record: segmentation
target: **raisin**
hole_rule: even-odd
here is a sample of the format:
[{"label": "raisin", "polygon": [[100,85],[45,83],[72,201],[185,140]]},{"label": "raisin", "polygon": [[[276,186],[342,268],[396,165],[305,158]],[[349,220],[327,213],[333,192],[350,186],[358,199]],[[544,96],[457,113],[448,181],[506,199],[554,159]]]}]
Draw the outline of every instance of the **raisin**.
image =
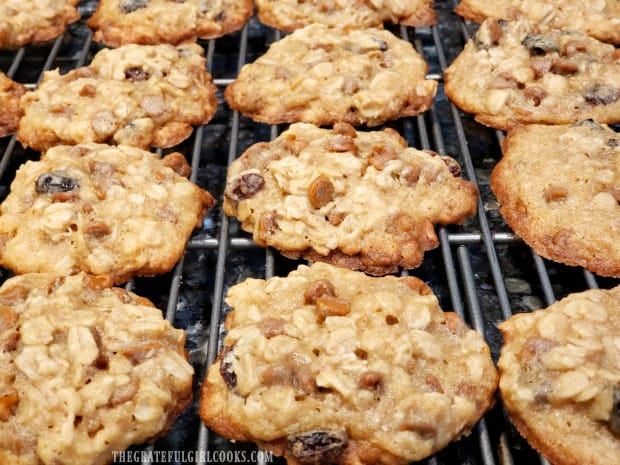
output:
[{"label": "raisin", "polygon": [[42,174],[37,179],[35,185],[35,191],[40,194],[43,193],[48,193],[52,194],[62,192],[68,192],[79,188],[79,183],[77,179],[67,176],[62,171],[54,171]]},{"label": "raisin", "polygon": [[232,347],[225,348],[221,358],[220,365],[220,373],[225,383],[229,390],[234,391],[237,385],[237,377],[235,373],[232,365],[235,358]]},{"label": "raisin", "polygon": [[620,436],[620,386],[615,386],[613,393],[613,402],[612,407],[609,418],[609,427],[612,433]]},{"label": "raisin", "polygon": [[544,55],[551,52],[559,52],[559,46],[557,42],[553,38],[546,36],[538,34],[527,34],[521,43],[529,50],[531,55]]},{"label": "raisin", "polygon": [[138,67],[132,67],[125,70],[125,78],[133,82],[146,80],[150,77],[149,73]]},{"label": "raisin", "polygon": [[288,441],[288,449],[298,462],[304,465],[329,465],[339,462],[340,458],[347,446],[348,440],[346,433],[342,432],[323,430],[318,430],[307,432],[294,436],[289,436]]},{"label": "raisin", "polygon": [[119,5],[122,13],[127,14],[146,7],[150,0],[120,0]]},{"label": "raisin", "polygon": [[235,201],[240,201],[253,196],[263,188],[264,184],[264,178],[260,175],[256,173],[246,173],[233,179],[226,190],[225,195]]},{"label": "raisin", "polygon": [[620,97],[620,89],[614,87],[609,85],[601,84],[596,84],[585,90],[584,96],[587,102],[597,105],[605,105],[613,103],[617,101]]},{"label": "raisin", "polygon": [[615,148],[620,146],[620,139],[613,138],[609,138],[607,142],[607,145],[612,148]]},{"label": "raisin", "polygon": [[456,177],[460,177],[462,173],[462,171],[459,163],[453,158],[449,156],[440,156],[440,157],[444,162],[453,176]]}]

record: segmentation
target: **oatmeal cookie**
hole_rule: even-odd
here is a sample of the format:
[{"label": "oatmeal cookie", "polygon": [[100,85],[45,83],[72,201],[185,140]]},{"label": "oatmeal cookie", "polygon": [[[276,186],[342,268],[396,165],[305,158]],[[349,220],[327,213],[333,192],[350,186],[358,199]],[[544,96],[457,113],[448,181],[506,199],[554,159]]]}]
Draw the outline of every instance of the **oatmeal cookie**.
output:
[{"label": "oatmeal cookie", "polygon": [[132,43],[153,45],[163,43],[177,44],[187,40],[204,39],[213,39],[235,31],[241,28],[253,13],[253,4],[252,0],[124,0],[100,0],[98,7],[87,23],[94,31],[93,40],[115,47],[126,44]]},{"label": "oatmeal cookie", "polygon": [[82,273],[64,278],[48,274],[28,274],[8,279],[0,289],[0,463],[15,465],[102,465],[112,461],[114,452],[123,450],[133,444],[143,443],[165,432],[181,412],[191,403],[193,370],[187,359],[184,346],[186,333],[173,327],[150,301],[120,288],[111,288],[111,283]]},{"label": "oatmeal cookie", "polygon": [[464,111],[475,114],[477,121],[497,129],[508,130],[520,124],[565,124],[592,117],[602,123],[620,123],[620,52],[613,45],[605,44],[578,32],[553,29],[541,25],[537,26],[524,19],[512,22],[490,19],[485,21],[464,49],[444,73],[446,95]]},{"label": "oatmeal cookie", "polygon": [[38,161],[28,161],[19,168],[8,196],[0,206],[0,264],[18,273],[45,272],[66,275],[81,270],[94,275],[109,275],[117,285],[136,275],[147,276],[168,272],[182,256],[186,244],[194,228],[200,226],[205,213],[215,202],[210,194],[185,178],[191,170],[183,155],[174,152],[160,160],[155,154],[132,147],[83,144],[75,146],[58,146],[51,149]]},{"label": "oatmeal cookie", "polygon": [[461,0],[454,11],[466,19],[481,23],[487,18],[492,17],[500,19],[515,19],[520,16],[524,17],[535,23],[541,23],[553,28],[577,30],[603,41],[620,44],[620,2],[615,0]]},{"label": "oatmeal cookie", "polygon": [[250,279],[230,288],[226,302],[233,308],[226,320],[227,333],[222,351],[208,372],[201,389],[200,415],[206,425],[222,436],[239,441],[252,441],[278,455],[285,455],[290,465],[323,463],[338,464],[404,464],[427,457],[468,432],[493,403],[497,374],[486,343],[480,334],[468,328],[456,314],[442,311],[432,291],[415,277],[375,277],[317,262],[310,267],[303,265],[286,277],[276,277],[268,280]]},{"label": "oatmeal cookie", "polygon": [[511,228],[541,256],[569,265],[580,266],[604,276],[620,276],[620,136],[609,128],[587,120],[570,126],[533,125],[521,127],[510,132],[503,142],[503,157],[493,170],[491,177],[491,187],[500,204],[500,211]]},{"label": "oatmeal cookie", "polygon": [[303,122],[325,125],[343,121],[356,125],[375,126],[392,119],[419,114],[431,107],[436,91],[437,81],[425,79],[427,64],[409,42],[399,39],[389,31],[372,28],[362,30],[333,28],[315,24],[297,30],[271,45],[267,52],[252,63],[243,66],[236,79],[225,90],[226,101],[232,108],[257,121],[271,124]]},{"label": "oatmeal cookie", "polygon": [[499,325],[504,341],[499,362],[501,396],[512,421],[528,442],[555,465],[604,465],[620,463],[620,359],[618,345],[620,338],[620,286],[610,290],[591,290],[573,294],[543,310],[514,316]]},{"label": "oatmeal cookie", "polygon": [[75,7],[80,0],[3,0],[0,4],[0,48],[15,48],[30,44],[42,43],[55,38],[63,33],[68,25],[78,20],[81,16]]},{"label": "oatmeal cookie", "polygon": [[1,72],[0,73],[0,137],[12,134],[16,129],[20,118],[22,114],[19,104],[20,97],[26,92],[26,88],[22,85],[14,81]]},{"label": "oatmeal cookie", "polygon": [[103,49],[97,53],[89,66],[81,67],[62,75],[56,70],[46,72],[40,85],[20,101],[24,114],[18,129],[18,138],[23,145],[42,151],[56,145],[89,142],[126,144],[142,148],[155,147],[171,147],[181,142],[192,134],[192,126],[206,123],[214,116],[217,106],[216,89],[206,68],[203,48],[196,44],[185,44],[177,47],[170,45],[135,45],[131,44],[115,49]]},{"label": "oatmeal cookie", "polygon": [[358,28],[382,26],[384,22],[398,23],[416,27],[428,26],[436,24],[436,14],[432,7],[433,0],[415,0],[404,2],[397,0],[362,0],[348,3],[329,0],[256,0],[259,20],[263,23],[282,30],[291,31],[315,23],[324,24],[333,27],[354,27]]},{"label": "oatmeal cookie", "polygon": [[394,130],[358,132],[348,123],[337,123],[333,130],[320,128],[306,123],[295,123],[273,141],[256,143],[229,166],[223,206],[224,212],[240,220],[243,229],[252,234],[255,241],[262,246],[272,246],[291,258],[303,257],[313,261],[324,261],[376,275],[381,275],[417,266],[421,263],[424,252],[439,246],[433,225],[463,222],[467,216],[475,214],[477,205],[477,189],[473,184],[460,178],[460,166],[453,158],[408,147],[406,141]]}]

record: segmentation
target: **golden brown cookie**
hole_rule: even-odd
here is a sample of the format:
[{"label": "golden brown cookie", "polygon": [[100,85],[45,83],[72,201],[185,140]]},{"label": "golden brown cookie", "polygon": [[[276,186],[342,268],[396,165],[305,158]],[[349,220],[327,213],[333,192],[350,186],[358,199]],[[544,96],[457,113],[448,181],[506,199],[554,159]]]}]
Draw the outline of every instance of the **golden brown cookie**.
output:
[{"label": "golden brown cookie", "polygon": [[545,25],[535,25],[527,20],[509,21],[490,19],[485,21],[464,49],[444,73],[446,95],[462,110],[474,114],[477,121],[497,129],[508,130],[520,124],[566,124],[592,117],[602,123],[620,123],[620,53],[613,45],[602,43],[579,32],[549,28]]},{"label": "golden brown cookie", "polygon": [[11,48],[20,47],[25,45],[42,43],[55,38],[63,33],[68,25],[79,19],[80,15],[76,8],[80,0],[3,0],[0,4],[0,48]]},{"label": "golden brown cookie", "polygon": [[81,270],[96,275],[108,275],[117,285],[136,275],[147,276],[168,272],[182,256],[186,244],[195,227],[200,226],[205,213],[216,202],[207,192],[185,178],[191,170],[182,153],[172,153],[159,160],[156,154],[127,146],[110,146],[99,144],[82,144],[75,146],[60,146],[52,148],[38,161],[28,161],[18,169],[9,194],[0,206],[0,264],[18,273],[45,272],[66,275]]},{"label": "golden brown cookie", "polygon": [[4,73],[0,72],[0,137],[12,134],[17,128],[18,123],[22,113],[19,105],[20,97],[26,92],[26,88],[20,84],[7,77]]},{"label": "golden brown cookie", "polygon": [[505,340],[498,364],[500,372],[500,387],[502,399],[516,427],[528,442],[555,465],[604,465],[620,463],[620,354],[618,344],[620,340],[620,286],[610,290],[591,290],[573,294],[543,310],[514,316],[499,325]]},{"label": "golden brown cookie", "polygon": [[542,23],[557,29],[577,30],[603,41],[620,44],[620,3],[616,0],[466,0],[462,0],[454,10],[460,15],[467,19],[480,23],[490,17],[501,19],[515,19],[520,15],[535,23]]},{"label": "golden brown cookie", "polygon": [[415,0],[404,2],[393,0],[364,0],[353,2],[335,2],[331,0],[256,0],[258,19],[263,23],[282,30],[291,31],[311,24],[318,23],[333,27],[353,27],[357,28],[372,27],[379,27],[387,22],[404,24],[410,26],[418,27],[434,25],[436,21],[436,14],[432,7],[433,0]]},{"label": "golden brown cookie", "polygon": [[253,12],[253,4],[251,0],[135,0],[100,0],[97,9],[87,23],[95,31],[93,39],[114,47],[131,43],[155,45],[162,43],[177,44],[188,40],[217,38],[242,28]]},{"label": "golden brown cookie", "polygon": [[610,128],[588,121],[568,126],[529,125],[510,131],[503,142],[503,156],[491,174],[491,187],[500,204],[500,211],[511,228],[540,255],[555,261],[575,266],[582,266],[593,272],[606,276],[620,276],[620,136]]},{"label": "golden brown cookie", "polygon": [[255,61],[242,67],[235,81],[225,89],[226,102],[233,108],[257,121],[272,124],[302,122],[326,125],[341,121],[356,125],[375,126],[392,119],[419,114],[431,107],[438,81],[426,80],[427,64],[409,42],[400,39],[387,30],[369,28],[360,30],[335,28],[314,24],[297,30],[271,45],[267,52]]},{"label": "golden brown cookie", "polygon": [[211,76],[206,70],[204,51],[198,44],[187,43],[176,47],[171,45],[128,45],[114,49],[103,49],[96,54],[90,65],[75,69],[63,75],[56,70],[46,72],[38,88],[22,99],[21,104],[24,114],[18,129],[18,138],[23,145],[43,152],[54,145],[93,142],[132,145],[142,148],[175,146],[190,136],[194,125],[204,124],[212,118],[217,109],[216,89]]},{"label": "golden brown cookie", "polygon": [[0,463],[15,465],[99,465],[112,462],[114,454],[132,445],[146,442],[164,433],[183,410],[191,404],[193,370],[184,351],[185,333],[172,327],[150,301],[120,288],[113,288],[109,282],[82,273],[62,279],[50,274],[27,274],[9,279],[0,288]]},{"label": "golden brown cookie", "polygon": [[323,463],[338,464],[376,463],[399,465],[423,459],[469,431],[492,404],[497,381],[497,374],[486,343],[480,334],[468,328],[456,314],[442,311],[435,296],[423,282],[413,277],[375,277],[317,262],[310,267],[303,265],[286,277],[277,277],[267,280],[249,279],[229,289],[227,300],[232,309],[226,320],[227,333],[222,352],[209,370],[201,389],[200,415],[204,422],[218,434],[237,441],[253,441],[265,449],[284,456],[291,465]]},{"label": "golden brown cookie", "polygon": [[434,224],[460,223],[477,211],[477,188],[460,177],[460,167],[453,158],[408,147],[404,139],[393,130],[358,132],[347,123],[337,123],[332,131],[304,123],[296,123],[270,143],[258,143],[251,147],[229,167],[223,205],[224,212],[239,219],[243,229],[251,233],[257,244],[274,247],[290,258],[303,257],[312,261],[324,261],[376,275],[390,274],[400,268],[415,268],[421,263],[424,252],[439,246]]}]

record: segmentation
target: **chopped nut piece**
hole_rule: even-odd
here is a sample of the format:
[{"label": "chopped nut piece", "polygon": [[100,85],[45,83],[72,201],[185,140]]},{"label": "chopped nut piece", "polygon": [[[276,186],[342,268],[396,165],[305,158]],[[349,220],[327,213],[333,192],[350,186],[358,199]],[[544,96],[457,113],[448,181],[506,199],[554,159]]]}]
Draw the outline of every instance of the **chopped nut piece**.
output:
[{"label": "chopped nut piece", "polygon": [[321,279],[313,282],[310,285],[304,292],[304,300],[305,304],[315,304],[317,299],[322,296],[326,295],[331,296],[335,296],[335,289],[333,285],[330,281],[325,279]]},{"label": "chopped nut piece", "polygon": [[534,78],[539,79],[543,76],[550,71],[553,63],[552,59],[545,57],[539,58],[531,60],[531,68],[534,72]]},{"label": "chopped nut piece", "polygon": [[67,192],[57,192],[52,194],[52,202],[74,202],[79,201],[81,197],[79,191],[71,191]]},{"label": "chopped nut piece", "polygon": [[578,66],[573,62],[569,60],[564,58],[557,57],[552,60],[551,71],[556,74],[563,75],[568,75],[576,73],[578,70]]},{"label": "chopped nut piece", "polygon": [[117,119],[111,111],[107,110],[103,110],[96,113],[92,118],[90,124],[96,136],[96,142],[102,142],[112,136],[117,129],[118,125]]},{"label": "chopped nut piece", "polygon": [[102,222],[96,221],[87,224],[84,228],[84,233],[91,236],[98,238],[102,238],[111,233],[111,231],[108,225]]},{"label": "chopped nut piece", "polygon": [[564,46],[564,56],[571,57],[575,55],[579,52],[587,52],[587,46],[583,43],[579,41],[575,40],[571,40],[566,42]]}]

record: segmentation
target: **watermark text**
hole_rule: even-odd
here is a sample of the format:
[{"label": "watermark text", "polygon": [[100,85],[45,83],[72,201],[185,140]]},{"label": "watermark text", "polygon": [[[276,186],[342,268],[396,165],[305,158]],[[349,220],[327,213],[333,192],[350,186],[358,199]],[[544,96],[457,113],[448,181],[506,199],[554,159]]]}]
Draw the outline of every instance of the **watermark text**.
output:
[{"label": "watermark text", "polygon": [[261,450],[255,451],[227,451],[223,450],[217,451],[181,451],[145,450],[143,451],[113,451],[113,460],[117,463],[186,463],[205,464],[216,463],[237,464],[250,463],[255,464],[259,462],[265,463],[269,463],[273,462],[273,453]]}]

